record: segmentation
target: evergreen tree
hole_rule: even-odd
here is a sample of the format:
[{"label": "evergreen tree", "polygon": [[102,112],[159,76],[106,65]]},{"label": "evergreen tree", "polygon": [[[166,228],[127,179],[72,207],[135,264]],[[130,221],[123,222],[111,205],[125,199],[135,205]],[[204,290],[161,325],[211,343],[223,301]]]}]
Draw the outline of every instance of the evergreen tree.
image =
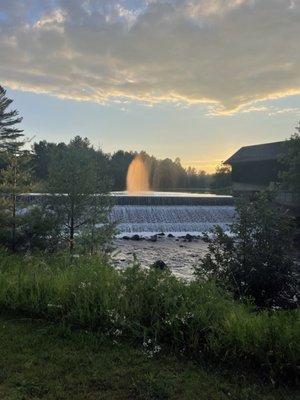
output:
[{"label": "evergreen tree", "polygon": [[6,152],[6,166],[2,171],[0,190],[0,242],[10,248],[14,252],[17,248],[22,236],[22,227],[25,214],[24,210],[27,205],[24,201],[24,197],[19,195],[23,194],[29,190],[30,174],[30,170],[29,166],[30,162],[30,155],[26,152],[22,152],[21,154],[17,154],[10,152]]},{"label": "evergreen tree", "polygon": [[33,148],[33,156],[32,161],[35,178],[39,181],[43,181],[47,180],[49,172],[49,166],[51,161],[52,153],[59,147],[67,146],[63,144],[50,143],[45,140],[36,143],[34,143]]},{"label": "evergreen tree", "polygon": [[105,224],[109,210],[108,181],[103,165],[103,158],[101,152],[97,152],[84,140],[80,141],[77,136],[67,147],[62,153],[58,148],[53,156],[49,170],[49,177],[47,191],[52,195],[46,198],[48,202],[48,207],[59,219],[61,228],[68,240],[70,252],[74,250],[74,243],[75,237],[80,235],[84,231],[89,231],[93,239],[99,236],[94,233],[98,224]]},{"label": "evergreen tree", "polygon": [[13,100],[6,97],[6,91],[0,84],[0,151],[7,151],[15,153],[24,143],[23,138],[22,130],[17,128],[16,125],[22,121],[22,117],[18,117],[18,111],[14,109],[9,111],[8,109],[11,104]]}]

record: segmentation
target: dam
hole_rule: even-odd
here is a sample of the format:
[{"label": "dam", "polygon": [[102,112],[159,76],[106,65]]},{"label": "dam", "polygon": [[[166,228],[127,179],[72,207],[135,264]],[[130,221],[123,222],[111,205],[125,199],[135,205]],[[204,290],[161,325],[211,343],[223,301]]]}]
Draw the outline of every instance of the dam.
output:
[{"label": "dam", "polygon": [[[215,225],[220,225],[225,231],[229,224],[233,222],[235,213],[234,198],[231,196],[208,194],[185,193],[175,192],[150,192],[152,191],[134,193],[125,191],[123,192],[111,192],[112,205],[109,217],[110,221],[116,224],[118,235],[121,236],[137,234],[144,236],[150,236],[158,233],[173,234],[174,236],[189,233],[195,235],[199,235],[212,229]],[[38,193],[29,193],[21,196],[29,203],[34,203],[38,204],[46,194]]]},{"label": "dam", "polygon": [[226,230],[229,224],[233,222],[235,212],[234,201],[233,197],[210,194],[180,193],[172,192],[140,192],[135,194],[130,192],[116,192],[112,193],[113,201],[113,205],[109,219],[117,225],[117,229],[120,235],[131,234],[139,234],[145,236],[149,236],[156,233],[161,233],[177,235],[189,233],[192,234],[199,234],[210,231],[214,226],[219,225]]},{"label": "dam", "polygon": [[224,229],[233,221],[235,212],[234,205],[234,199],[230,196],[222,196],[206,193],[201,194],[197,193],[168,192],[152,191],[150,183],[150,167],[139,153],[132,161],[128,167],[126,183],[127,191],[123,192],[116,192],[112,193],[113,201],[114,206],[111,211],[110,218],[112,222],[116,223],[119,235],[130,234],[137,234],[145,236],[149,236],[159,233],[177,235],[190,233],[196,235],[209,231],[216,225],[220,225]]},{"label": "dam", "polygon": [[[208,193],[171,192],[153,191],[150,189],[149,178],[149,168],[140,155],[137,155],[132,161],[128,168],[126,184],[128,191],[110,192],[111,204],[109,217],[109,221],[116,225],[118,236],[122,236],[138,234],[142,236],[149,236],[160,233],[169,234],[176,236],[189,233],[195,235],[200,235],[211,230],[214,226],[219,225],[225,230],[233,222],[235,214],[234,199],[232,196],[222,195],[217,195]],[[50,195],[46,193],[29,193],[21,195],[26,199],[28,203],[37,203],[44,197]],[[98,196],[97,192],[90,196]]]}]

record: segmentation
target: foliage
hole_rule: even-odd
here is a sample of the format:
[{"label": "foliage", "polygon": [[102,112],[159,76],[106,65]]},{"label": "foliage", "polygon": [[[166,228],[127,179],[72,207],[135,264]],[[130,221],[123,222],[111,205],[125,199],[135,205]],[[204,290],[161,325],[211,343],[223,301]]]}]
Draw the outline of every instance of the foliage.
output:
[{"label": "foliage", "polygon": [[285,171],[281,173],[281,183],[284,189],[290,190],[294,192],[300,193],[300,121],[299,124],[296,128],[295,127],[296,131],[286,143],[287,151],[287,156],[282,160],[285,165],[286,169]]},{"label": "foliage", "polygon": [[32,166],[34,173],[35,178],[39,181],[46,181],[49,176],[49,169],[51,161],[53,155],[56,150],[61,150],[65,149],[66,145],[62,143],[57,144],[48,142],[44,140],[33,144],[33,149]]},{"label": "foliage", "polygon": [[48,212],[41,204],[30,205],[26,204],[27,210],[23,217],[22,234],[22,246],[21,250],[33,252],[38,251],[46,251],[51,253],[58,250],[61,246],[61,241],[60,222],[57,216]]},{"label": "foliage", "polygon": [[111,174],[113,185],[113,190],[122,190],[120,191],[126,190],[126,179],[128,168],[136,153],[119,150],[114,153],[111,157],[109,161],[109,167]]},{"label": "foliage", "polygon": [[0,152],[7,151],[14,153],[24,144],[22,130],[18,129],[15,125],[19,124],[22,120],[22,118],[18,117],[18,113],[17,110],[7,110],[10,106],[13,101],[6,96],[6,91],[0,84]]},{"label": "foliage", "polygon": [[[208,188],[210,184],[211,176],[202,171],[192,167],[185,169],[182,167],[179,157],[174,160],[169,159],[159,160],[152,156],[150,156],[145,152],[140,153],[147,166],[150,174],[149,179],[150,186],[153,190],[202,189]],[[126,190],[126,179],[128,168],[130,163],[137,154],[136,152],[130,152],[119,150],[111,155],[105,154],[100,150],[90,149],[90,158],[97,156],[102,159],[102,162],[105,170],[105,174],[110,176],[112,184],[112,189],[117,191]],[[41,141],[33,144],[33,158],[32,165],[36,180],[46,182],[49,177],[51,160],[56,152],[65,152],[68,146],[64,143],[50,143],[46,141]],[[84,139],[77,137],[79,141]]]},{"label": "foliage", "polygon": [[115,335],[105,335],[100,332],[89,332],[85,330],[75,329],[65,324],[58,324],[12,315],[0,316],[0,390],[1,400],[33,399],[54,400],[62,399],[67,400],[97,399],[110,400],[130,399],[135,400],[149,400],[168,399],[195,400],[202,399],[225,400],[229,398],[235,400],[295,400],[299,398],[296,388],[276,387],[262,382],[259,376],[243,375],[241,371],[235,369],[231,373],[221,368],[205,368],[201,365],[169,355],[161,354],[151,359],[144,353],[143,349]]},{"label": "foliage", "polygon": [[46,189],[50,196],[46,196],[45,199],[49,211],[57,217],[56,220],[60,222],[61,231],[64,232],[69,242],[70,251],[73,251],[75,235],[85,228],[85,235],[89,234],[90,240],[95,242],[98,236],[96,232],[100,230],[99,224],[107,224],[107,220],[109,208],[109,199],[108,192],[109,184],[103,169],[103,161],[99,154],[94,152],[87,139],[82,139],[76,136],[65,149],[54,152],[51,162],[49,176]]},{"label": "foliage", "polygon": [[230,228],[230,234],[225,233],[220,227],[216,227],[211,238],[206,234],[206,239],[209,243],[209,253],[202,258],[200,266],[196,270],[196,275],[201,279],[204,273],[207,277],[215,280],[220,285],[233,292],[236,298],[252,297],[258,307],[293,307],[297,301],[296,292],[296,280],[292,272],[293,261],[290,255],[292,240],[293,226],[291,218],[272,203],[273,197],[272,193],[263,193],[255,196],[252,200],[244,199],[237,203],[237,219]]},{"label": "foliage", "polygon": [[173,190],[181,187],[185,187],[186,172],[181,165],[180,159],[176,158],[173,163],[172,159],[167,158],[163,160],[152,160],[152,178],[151,187],[156,190]]},{"label": "foliage", "polygon": [[198,170],[194,167],[188,167],[186,170],[186,187],[189,188],[205,189],[209,188],[210,184],[211,176],[206,173],[205,171],[199,170]]},{"label": "foliage", "polygon": [[186,356],[246,369],[252,367],[274,380],[281,378],[290,379],[296,378],[299,359],[299,340],[300,328],[299,311],[279,311],[254,313],[248,306],[234,301],[212,283],[183,282],[166,271],[151,270],[143,270],[137,265],[122,271],[118,271],[109,266],[106,259],[98,256],[73,258],[63,255],[36,257],[21,257],[3,252],[0,255],[0,306],[2,310],[14,310],[28,316],[40,316],[100,331],[118,338],[127,338],[141,344],[149,358],[155,357],[167,349]]},{"label": "foliage", "polygon": [[231,186],[231,171],[230,166],[226,165],[221,165],[219,166],[218,166],[215,173],[212,177],[211,186],[210,184],[211,189],[215,190],[218,189],[225,189],[230,190]]},{"label": "foliage", "polygon": [[22,230],[22,226],[24,222],[24,209],[25,205],[23,200],[21,194],[29,190],[30,176],[30,171],[29,167],[30,157],[26,152],[19,152],[19,154],[15,154],[11,152],[6,152],[6,168],[2,170],[0,184],[0,195],[1,193],[0,202],[0,235],[1,243],[5,243],[12,251],[15,251],[22,241],[21,239],[23,234]]},{"label": "foliage", "polygon": [[170,399],[173,390],[174,385],[171,381],[159,379],[156,374],[151,373],[147,373],[143,376],[141,376],[139,380],[133,382],[133,395],[136,400],[166,400]]}]

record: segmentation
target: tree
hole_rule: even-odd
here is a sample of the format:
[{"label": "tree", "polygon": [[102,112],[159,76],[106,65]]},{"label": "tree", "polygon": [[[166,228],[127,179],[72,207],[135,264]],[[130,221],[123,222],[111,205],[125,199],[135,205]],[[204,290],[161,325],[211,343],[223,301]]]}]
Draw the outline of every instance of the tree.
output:
[{"label": "tree", "polygon": [[167,158],[163,160],[161,160],[157,163],[153,178],[153,188],[157,190],[171,190],[176,188],[177,186],[177,175],[175,170],[173,161],[171,159]]},{"label": "tree", "polygon": [[68,239],[70,252],[73,252],[75,236],[83,232],[83,230],[90,232],[91,237],[96,238],[95,232],[107,223],[108,214],[110,202],[108,194],[109,182],[103,166],[103,160],[100,152],[95,152],[88,142],[74,138],[63,152],[58,149],[54,153],[50,164],[49,173],[49,179],[47,185],[47,190],[51,195],[46,197],[49,210],[59,217],[61,229],[66,235]]},{"label": "tree", "polygon": [[230,234],[225,233],[221,227],[216,227],[212,237],[206,236],[209,246],[209,253],[203,257],[199,266],[196,270],[196,275],[202,279],[204,274],[207,278],[214,279],[220,285],[233,292],[236,298],[251,297],[259,308],[279,306],[280,307],[294,307],[297,300],[296,281],[292,271],[293,261],[290,255],[292,243],[293,227],[292,221],[288,214],[274,205],[274,195],[269,193],[263,193],[257,195],[253,200],[243,199],[237,204],[237,218],[230,228]]},{"label": "tree", "polygon": [[224,165],[222,164],[216,168],[216,171],[212,178],[211,187],[212,189],[216,190],[220,189],[227,190],[231,188],[231,170],[229,166],[228,165]]},{"label": "tree", "polygon": [[23,215],[20,242],[22,249],[27,251],[44,250],[42,251],[52,252],[56,251],[59,247],[61,239],[61,234],[59,224],[58,216],[53,214],[38,201],[34,204],[26,204],[26,211]]},{"label": "tree", "polygon": [[285,171],[281,173],[280,180],[281,180],[281,184],[284,189],[290,190],[297,193],[300,193],[300,121],[299,124],[296,128],[295,127],[296,131],[286,143],[287,149],[287,155],[282,160],[285,166]]},{"label": "tree", "polygon": [[12,152],[6,152],[6,160],[7,166],[2,171],[0,190],[1,195],[0,200],[0,237],[1,243],[7,245],[13,252],[16,251],[18,245],[21,240],[22,232],[22,227],[24,219],[24,210],[26,206],[24,199],[21,195],[28,191],[29,191],[30,175],[30,170],[29,166],[30,160],[30,155],[26,152],[21,152],[19,155]]},{"label": "tree", "polygon": [[194,167],[189,166],[185,171],[186,174],[185,185],[187,188],[200,189],[207,188],[209,176],[207,175],[205,171],[199,170],[198,170]]},{"label": "tree", "polygon": [[7,151],[15,153],[24,143],[24,141],[20,139],[24,136],[21,129],[16,128],[16,125],[22,121],[22,117],[18,117],[18,111],[14,109],[14,110],[7,111],[9,107],[13,101],[6,96],[6,91],[0,84],[0,151]]},{"label": "tree", "polygon": [[113,185],[113,190],[126,190],[126,179],[128,168],[135,155],[134,153],[125,151],[119,150],[112,155],[110,161],[110,170],[112,175]]},{"label": "tree", "polygon": [[54,143],[50,143],[44,140],[37,143],[34,143],[33,148],[33,153],[32,162],[34,174],[36,179],[43,181],[47,180],[49,173],[49,167],[53,152],[58,148],[65,147],[67,146],[63,143],[58,144]]}]

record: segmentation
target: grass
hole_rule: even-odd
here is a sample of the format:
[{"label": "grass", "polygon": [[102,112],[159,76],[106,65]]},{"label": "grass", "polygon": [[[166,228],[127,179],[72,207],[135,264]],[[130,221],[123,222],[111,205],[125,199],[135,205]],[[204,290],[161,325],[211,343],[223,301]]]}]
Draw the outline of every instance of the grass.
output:
[{"label": "grass", "polygon": [[287,382],[296,383],[299,370],[300,319],[298,310],[255,313],[250,307],[234,301],[227,295],[212,284],[201,284],[194,282],[183,282],[166,272],[152,270],[146,271],[134,266],[122,272],[117,271],[108,265],[107,261],[97,257],[79,257],[71,260],[64,255],[47,257],[20,257],[1,252],[0,257],[0,309],[31,317],[46,319],[104,334],[114,340],[126,340],[141,348],[150,357],[163,353],[174,354],[198,361],[204,361],[230,369],[240,370],[243,375],[254,370],[270,383]]},{"label": "grass", "polygon": [[91,332],[80,329],[72,329],[66,325],[7,315],[0,316],[0,400],[33,400],[37,399],[52,400],[92,400],[96,399],[119,400],[123,399],[138,400],[200,400],[294,400],[299,399],[299,393],[295,390],[263,384],[260,380],[242,374],[226,373],[208,368],[184,358],[179,359],[168,354],[160,353],[150,358],[148,353],[140,346],[133,345],[121,339],[116,339],[100,333]]}]

